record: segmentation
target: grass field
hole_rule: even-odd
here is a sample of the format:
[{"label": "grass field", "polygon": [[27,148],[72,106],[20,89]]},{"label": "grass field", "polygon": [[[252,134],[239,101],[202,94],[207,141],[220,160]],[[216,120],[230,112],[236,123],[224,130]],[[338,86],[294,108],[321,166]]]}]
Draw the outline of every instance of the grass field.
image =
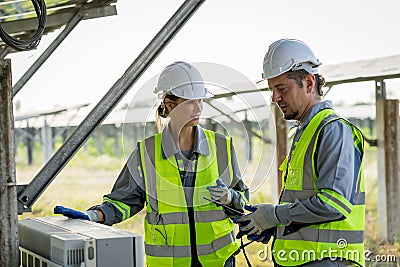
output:
[{"label": "grass field", "polygon": [[[76,155],[68,164],[38,200],[33,207],[31,213],[26,213],[19,216],[19,219],[30,217],[52,216],[54,206],[59,205],[81,210],[85,210],[89,207],[96,204],[101,203],[103,195],[110,192],[112,185],[124,163],[124,156],[114,157],[106,155],[98,156],[92,155],[85,150],[80,150]],[[365,167],[365,172],[367,195],[367,202],[365,248],[372,251],[373,255],[394,255],[397,259],[397,263],[378,265],[370,262],[367,266],[399,266],[400,256],[400,245],[399,240],[393,243],[388,243],[378,239],[377,204],[377,187],[376,152],[375,148],[367,148]],[[266,246],[262,244],[254,243],[246,247],[246,251],[253,266],[273,266],[269,260],[262,261],[265,256]],[[34,177],[41,167],[39,163],[31,166],[25,165],[23,158],[19,158],[19,162],[17,162],[17,180],[19,184],[27,183]],[[143,211],[132,218],[115,226],[115,227],[130,231],[139,234],[143,234],[143,221],[144,213]],[[271,189],[269,180],[267,180],[257,192],[252,193],[251,198],[252,203],[271,202]],[[237,257],[239,266],[247,266],[242,253]],[[249,173],[256,169],[257,165],[254,160],[247,166]],[[263,157],[270,157],[270,155],[264,154]]]}]

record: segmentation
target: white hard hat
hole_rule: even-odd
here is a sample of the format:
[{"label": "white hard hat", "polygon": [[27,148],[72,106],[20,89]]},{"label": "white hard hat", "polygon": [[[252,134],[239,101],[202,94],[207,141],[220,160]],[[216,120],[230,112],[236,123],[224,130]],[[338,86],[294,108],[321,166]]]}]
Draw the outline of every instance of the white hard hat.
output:
[{"label": "white hard hat", "polygon": [[158,80],[158,83],[154,91],[154,93],[158,95],[158,98],[163,99],[167,94],[171,94],[181,98],[188,99],[201,99],[213,97],[213,94],[208,91],[205,87],[204,83],[203,78],[198,70],[194,66],[182,61],[178,61],[166,67],[162,72]]},{"label": "white hard hat", "polygon": [[318,74],[318,66],[322,64],[315,56],[314,54],[307,44],[299,40],[293,39],[281,39],[271,44],[264,58],[263,67],[263,78],[268,79],[276,77],[285,72],[292,70],[298,70],[303,69],[312,74]]}]

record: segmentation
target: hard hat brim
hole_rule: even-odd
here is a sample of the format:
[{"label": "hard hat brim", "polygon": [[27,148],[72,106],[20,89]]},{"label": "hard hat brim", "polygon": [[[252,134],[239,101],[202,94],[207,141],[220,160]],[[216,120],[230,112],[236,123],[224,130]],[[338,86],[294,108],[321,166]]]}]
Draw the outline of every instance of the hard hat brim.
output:
[{"label": "hard hat brim", "polygon": [[168,94],[165,95],[170,94],[171,94],[184,99],[190,100],[201,99],[205,99],[214,97],[214,95],[210,92],[207,90],[209,89],[203,88],[207,91],[204,94],[200,95],[184,95],[178,92],[180,91],[176,90],[173,89],[166,93]]}]

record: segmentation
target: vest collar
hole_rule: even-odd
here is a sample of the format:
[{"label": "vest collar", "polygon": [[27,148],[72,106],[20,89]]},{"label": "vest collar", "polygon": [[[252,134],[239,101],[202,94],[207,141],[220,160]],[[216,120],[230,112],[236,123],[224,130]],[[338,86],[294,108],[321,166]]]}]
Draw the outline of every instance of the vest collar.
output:
[{"label": "vest collar", "polygon": [[[178,148],[176,146],[171,133],[170,126],[169,124],[163,129],[162,134],[162,155],[164,159],[166,159],[173,155],[178,154],[179,152]],[[208,141],[205,134],[203,129],[199,126],[195,126],[195,134],[194,147],[193,152],[196,153],[206,156],[210,155]]]},{"label": "vest collar", "polygon": [[326,101],[322,101],[316,104],[309,109],[302,122],[297,122],[298,130],[300,130],[304,128],[318,112],[324,109],[330,108],[331,110],[333,107],[333,105],[331,101],[329,100],[324,100]]}]

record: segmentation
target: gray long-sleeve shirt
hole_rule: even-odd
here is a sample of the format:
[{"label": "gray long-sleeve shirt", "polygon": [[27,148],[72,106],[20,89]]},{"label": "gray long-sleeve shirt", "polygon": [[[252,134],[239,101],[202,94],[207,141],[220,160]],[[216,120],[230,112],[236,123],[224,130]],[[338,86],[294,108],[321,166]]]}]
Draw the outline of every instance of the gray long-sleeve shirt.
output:
[{"label": "gray long-sleeve shirt", "polygon": [[[359,164],[354,164],[355,158],[361,156],[355,152],[352,131],[348,125],[339,119],[326,125],[321,131],[318,150],[316,170],[319,174],[318,179],[316,184],[317,190],[324,189],[329,189],[334,191],[343,196],[350,201],[354,190],[353,186],[355,177],[360,168]],[[293,203],[280,205],[276,206],[276,214],[278,218],[283,224],[288,225],[292,222],[313,223],[336,220],[342,217],[342,214],[324,202],[316,195],[304,200],[297,200]],[[293,144],[298,141],[303,133],[305,128],[314,116],[317,113],[323,109],[332,107],[331,101],[322,101],[312,107],[307,113],[303,120],[299,125],[293,140]],[[311,161],[304,164],[309,164],[311,169]],[[357,159],[356,162],[361,162]]]},{"label": "gray long-sleeve shirt", "polygon": [[[130,156],[118,177],[114,185],[110,194],[105,195],[105,197],[122,202],[130,208],[130,216],[137,214],[144,206],[146,200],[144,178],[139,174],[138,166],[141,166],[139,147],[137,146]],[[162,145],[163,157],[167,158],[172,155],[181,158],[185,164],[190,164],[190,160],[183,156],[189,154],[196,153],[205,155],[209,153],[208,141],[201,127],[197,125],[193,151],[187,151],[182,154],[176,147],[168,127],[163,130],[162,141]],[[244,210],[244,204],[249,200],[249,193],[247,187],[242,180],[234,148],[231,141],[231,161],[233,172],[233,177],[231,185],[226,185],[232,189],[233,197],[232,208],[242,211]],[[102,211],[105,219],[104,224],[111,225],[122,221],[122,214],[111,202],[104,202],[103,204],[92,207],[89,209],[97,209]],[[228,210],[224,210],[231,218],[237,216]],[[184,185],[193,184],[193,181],[182,181]],[[185,179],[193,179],[193,176],[188,175]],[[243,200],[243,195],[247,199]]]}]

